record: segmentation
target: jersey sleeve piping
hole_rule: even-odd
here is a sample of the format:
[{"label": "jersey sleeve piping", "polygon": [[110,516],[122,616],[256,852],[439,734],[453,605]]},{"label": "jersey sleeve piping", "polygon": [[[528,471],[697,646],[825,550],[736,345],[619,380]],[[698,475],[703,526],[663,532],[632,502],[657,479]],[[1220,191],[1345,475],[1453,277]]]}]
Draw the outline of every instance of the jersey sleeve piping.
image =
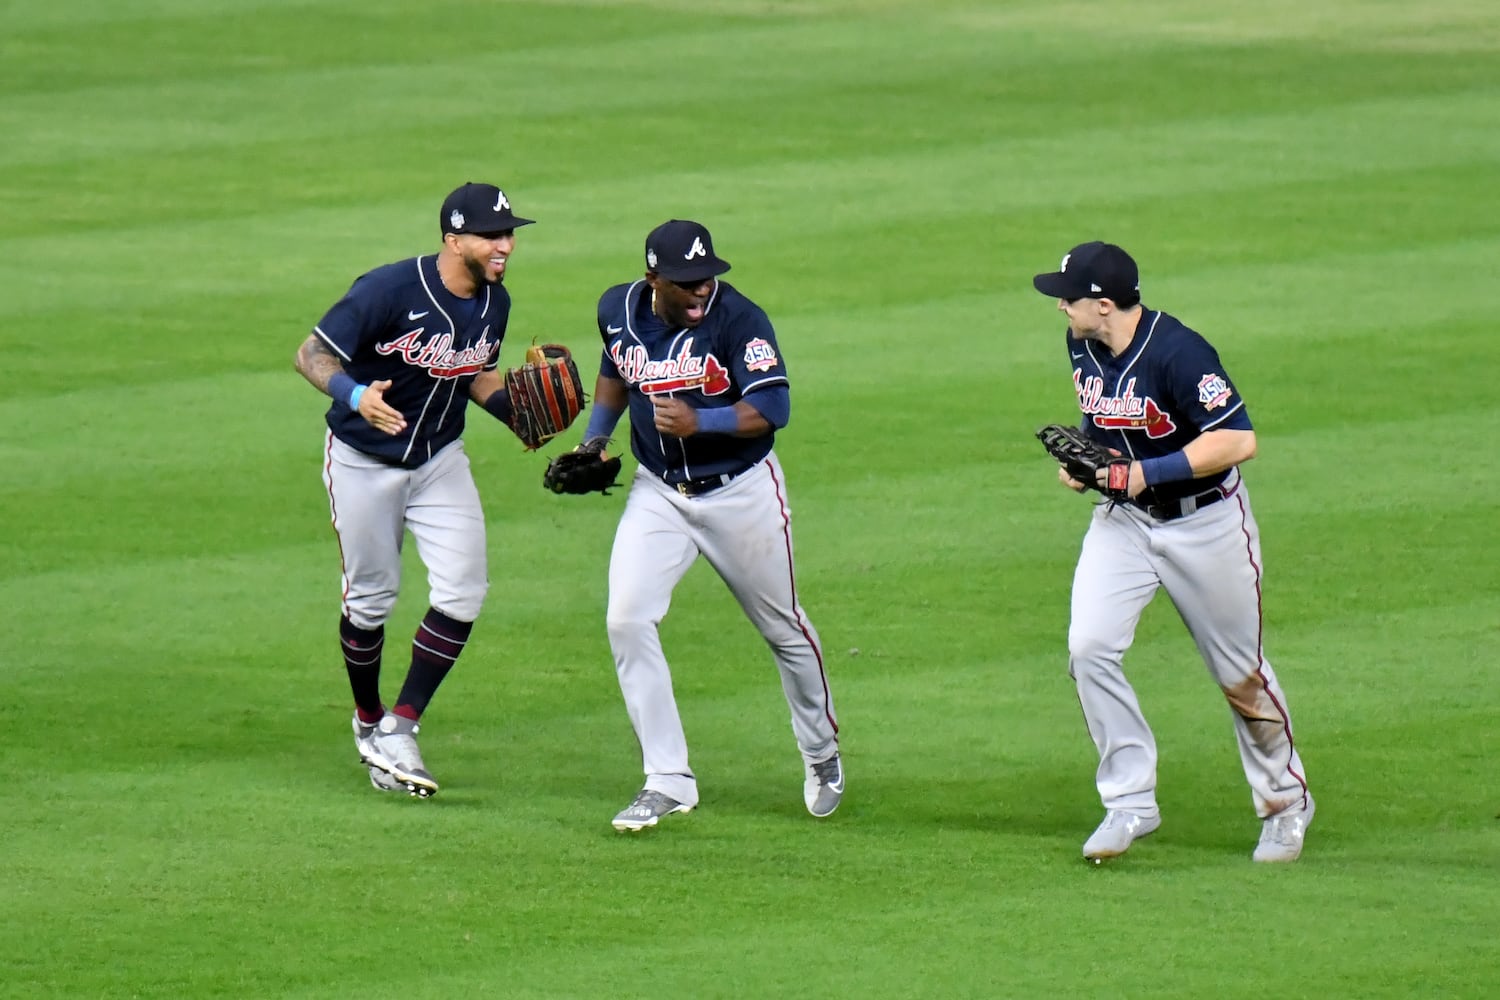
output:
[{"label": "jersey sleeve piping", "polygon": [[1230,409],[1213,421],[1202,426],[1201,430],[1205,432],[1214,429],[1244,408],[1243,400]]},{"label": "jersey sleeve piping", "polygon": [[313,329],[314,334],[325,344],[341,358],[346,362],[352,361],[351,357],[347,354],[322,331],[320,327],[316,326]]},{"label": "jersey sleeve piping", "polygon": [[633,296],[638,300],[640,294],[639,290],[645,283],[644,279],[637,279],[627,288],[624,295],[622,323],[625,331],[629,333],[632,338],[640,343],[640,338],[635,328],[634,319],[634,311],[635,307],[632,303]]},{"label": "jersey sleeve piping", "polygon": [[788,378],[784,375],[772,376],[749,383],[743,388],[741,394],[742,398],[759,389],[779,384],[788,384]]}]

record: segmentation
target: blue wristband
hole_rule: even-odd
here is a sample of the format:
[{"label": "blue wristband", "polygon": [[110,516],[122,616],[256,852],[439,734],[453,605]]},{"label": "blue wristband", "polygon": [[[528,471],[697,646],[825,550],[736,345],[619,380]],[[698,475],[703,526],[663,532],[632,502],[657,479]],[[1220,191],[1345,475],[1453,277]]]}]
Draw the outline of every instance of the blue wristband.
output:
[{"label": "blue wristband", "polygon": [[705,408],[697,410],[698,433],[707,434],[733,434],[739,428],[739,417],[735,405],[724,406],[724,407]]},{"label": "blue wristband", "polygon": [[1183,451],[1179,450],[1168,455],[1140,460],[1142,473],[1147,486],[1154,486],[1161,483],[1194,479],[1190,461]]},{"label": "blue wristband", "polygon": [[599,438],[608,439],[612,434],[623,412],[596,402],[593,406],[583,440],[587,442]]},{"label": "blue wristband", "polygon": [[509,392],[502,388],[492,392],[486,400],[481,404],[483,408],[503,424],[511,425],[514,415],[514,411]]},{"label": "blue wristband", "polygon": [[360,399],[367,389],[368,385],[358,384],[350,393],[348,401],[348,405],[352,411],[358,412]]},{"label": "blue wristband", "polygon": [[345,402],[353,410],[357,410],[358,399],[354,394],[356,390],[362,390],[366,388],[344,371],[339,371],[329,379],[328,392],[335,399]]}]

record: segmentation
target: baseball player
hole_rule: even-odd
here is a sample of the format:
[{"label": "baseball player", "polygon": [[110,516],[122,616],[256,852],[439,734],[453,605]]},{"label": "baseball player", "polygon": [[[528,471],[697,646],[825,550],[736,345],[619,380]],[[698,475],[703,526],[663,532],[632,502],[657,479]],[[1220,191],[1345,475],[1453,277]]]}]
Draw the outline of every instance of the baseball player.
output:
[{"label": "baseball player", "polygon": [[[376,789],[404,789],[421,798],[435,794],[440,787],[424,763],[415,739],[423,712],[464,647],[488,589],[485,520],[461,437],[470,398],[508,425],[513,411],[497,365],[510,311],[510,296],[502,284],[515,244],[515,230],[534,221],[516,216],[505,194],[492,184],[466,183],[447,196],[439,213],[443,247],[436,253],[391,263],[362,275],[318,323],[297,352],[296,368],[313,386],[333,397],[327,413],[323,473],[342,561],[341,647],[356,708],[352,720],[356,750]],[[399,592],[403,536],[409,529],[428,572],[431,604],[413,639],[410,667],[393,709],[387,713],[379,688],[385,624]]]},{"label": "baseball player", "polygon": [[789,422],[790,402],[786,370],[772,326],[764,311],[719,277],[731,266],[715,254],[710,232],[696,221],[672,220],[654,229],[645,240],[645,277],[609,288],[598,301],[597,322],[604,348],[583,449],[607,440],[628,406],[632,449],[638,463],[615,538],[609,568],[607,627],[621,691],[643,753],[644,788],[612,821],[617,830],[636,831],[653,826],[665,815],[688,812],[699,803],[699,792],[658,631],[675,587],[700,554],[712,565],[771,648],[791,712],[792,729],[804,763],[804,804],[815,817],[827,817],[839,806],[844,788],[836,719],[818,635],[800,604],[794,567],[790,509],[783,470],[773,450],[774,433]]},{"label": "baseball player", "polygon": [[[1297,860],[1315,810],[1295,741],[1286,697],[1262,648],[1261,546],[1248,491],[1238,467],[1256,454],[1256,436],[1242,399],[1211,344],[1174,317],[1141,305],[1136,262],[1119,246],[1094,241],[1071,249],[1056,272],[1036,275],[1034,288],[1055,299],[1070,323],[1065,340],[1085,434],[1128,459],[1128,502],[1095,505],[1075,571],[1068,642],[1069,664],[1088,729],[1101,756],[1096,783],[1107,815],[1082,848],[1087,859],[1116,857],[1159,826],[1155,741],[1121,665],[1142,612],[1158,589],[1166,589],[1230,709],[1242,762],[1262,830],[1252,858],[1265,863]],[[1079,482],[1060,468],[1061,483],[1075,490],[1103,484]]]}]

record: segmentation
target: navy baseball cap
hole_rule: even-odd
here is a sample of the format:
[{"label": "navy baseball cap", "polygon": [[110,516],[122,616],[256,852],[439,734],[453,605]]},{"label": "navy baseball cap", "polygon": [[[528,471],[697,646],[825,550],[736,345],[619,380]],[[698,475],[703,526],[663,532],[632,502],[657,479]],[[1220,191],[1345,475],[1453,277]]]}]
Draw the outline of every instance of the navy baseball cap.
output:
[{"label": "navy baseball cap", "polygon": [[715,255],[709,231],[699,223],[685,220],[670,220],[652,230],[645,242],[646,268],[671,281],[700,281],[728,272],[730,264]]},{"label": "navy baseball cap", "polygon": [[469,182],[450,193],[444,201],[440,213],[441,232],[445,235],[450,233],[493,234],[532,224],[534,220],[519,217],[514,214],[508,198],[498,187],[488,184]]},{"label": "navy baseball cap", "polygon": [[1098,241],[1077,245],[1063,257],[1058,271],[1035,275],[1033,283],[1038,291],[1051,297],[1070,300],[1081,298],[1109,298],[1122,307],[1132,307],[1140,301],[1138,268],[1132,257],[1119,246]]}]

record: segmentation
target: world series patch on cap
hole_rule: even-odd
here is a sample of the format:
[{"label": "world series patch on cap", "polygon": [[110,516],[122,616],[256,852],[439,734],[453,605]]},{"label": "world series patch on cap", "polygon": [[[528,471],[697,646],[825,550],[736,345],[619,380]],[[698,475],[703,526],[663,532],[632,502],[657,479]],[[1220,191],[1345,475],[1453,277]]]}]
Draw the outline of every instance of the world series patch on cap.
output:
[{"label": "world series patch on cap", "polygon": [[456,189],[444,200],[440,213],[440,224],[443,235],[451,233],[486,235],[498,234],[531,224],[535,221],[515,215],[509,200],[500,188],[489,184],[469,182]]}]

